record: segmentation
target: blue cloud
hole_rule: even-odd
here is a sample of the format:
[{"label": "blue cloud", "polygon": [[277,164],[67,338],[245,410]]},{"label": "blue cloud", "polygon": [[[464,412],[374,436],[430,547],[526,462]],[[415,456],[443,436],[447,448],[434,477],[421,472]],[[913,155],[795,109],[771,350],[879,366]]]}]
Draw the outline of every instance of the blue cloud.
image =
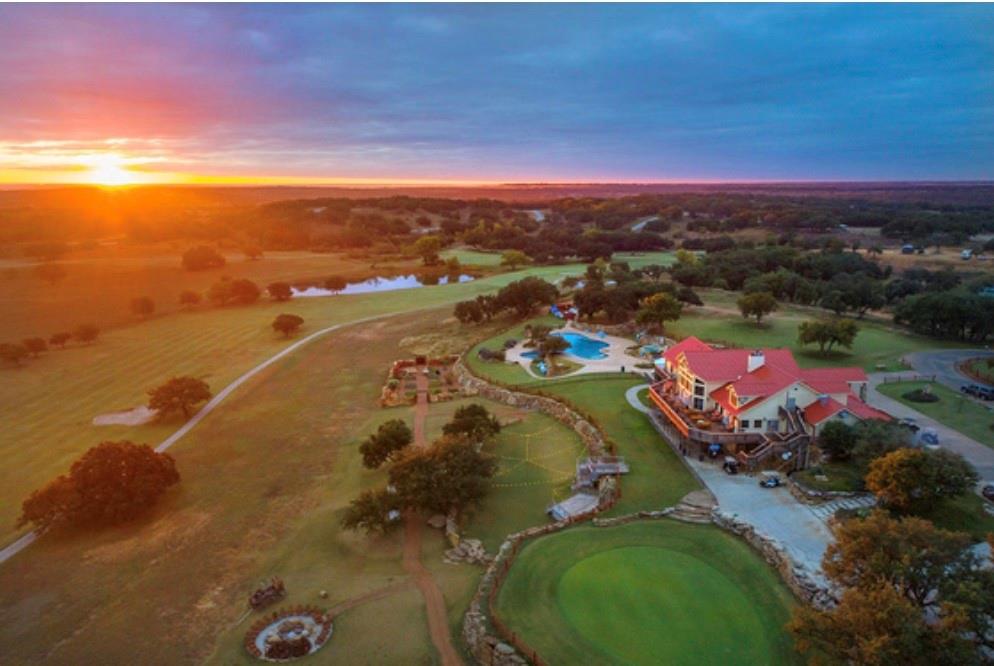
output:
[{"label": "blue cloud", "polygon": [[181,142],[189,158],[234,172],[327,176],[488,178],[515,180],[791,179],[977,179],[994,177],[994,7],[979,5],[475,5],[11,6],[0,7],[0,121],[0,140],[13,141],[106,134],[108,128]]}]

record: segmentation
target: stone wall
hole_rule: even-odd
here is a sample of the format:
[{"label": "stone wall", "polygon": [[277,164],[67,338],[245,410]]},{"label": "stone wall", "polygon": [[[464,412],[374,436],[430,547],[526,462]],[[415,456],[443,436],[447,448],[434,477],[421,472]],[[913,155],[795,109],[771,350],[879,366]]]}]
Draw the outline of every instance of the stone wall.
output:
[{"label": "stone wall", "polygon": [[590,456],[603,456],[608,449],[603,437],[596,427],[582,416],[561,402],[552,398],[509,389],[492,384],[473,375],[460,359],[453,367],[453,373],[466,395],[477,395],[510,406],[528,410],[539,411],[574,429],[584,442]]},{"label": "stone wall", "polygon": [[794,497],[803,503],[810,504],[819,504],[837,499],[869,497],[870,493],[858,491],[823,491],[810,488],[798,481],[792,478],[788,478],[787,483],[788,489]]},{"label": "stone wall", "polygon": [[751,524],[741,521],[731,514],[725,513],[716,508],[712,513],[712,523],[742,538],[772,566],[776,569],[785,583],[797,597],[818,609],[828,609],[834,607],[837,602],[836,593],[804,566],[794,561],[777,540],[756,530]]}]

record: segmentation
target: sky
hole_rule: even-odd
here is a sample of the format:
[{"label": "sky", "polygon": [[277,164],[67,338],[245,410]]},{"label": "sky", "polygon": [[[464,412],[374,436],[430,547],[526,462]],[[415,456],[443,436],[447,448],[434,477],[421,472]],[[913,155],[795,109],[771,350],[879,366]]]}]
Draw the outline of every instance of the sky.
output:
[{"label": "sky", "polygon": [[95,182],[120,185],[136,182],[293,183],[775,181],[810,180],[994,180],[994,5],[183,5],[0,5],[0,183]]}]

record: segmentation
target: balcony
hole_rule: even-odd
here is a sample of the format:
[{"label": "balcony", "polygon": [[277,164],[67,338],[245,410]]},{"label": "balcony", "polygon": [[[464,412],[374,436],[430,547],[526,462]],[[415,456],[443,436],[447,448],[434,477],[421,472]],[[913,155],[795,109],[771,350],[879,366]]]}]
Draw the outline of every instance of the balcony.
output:
[{"label": "balcony", "polygon": [[649,396],[654,405],[664,414],[676,430],[690,440],[707,443],[716,443],[725,445],[736,444],[744,445],[760,443],[765,438],[759,433],[738,433],[731,430],[719,420],[711,417],[706,413],[688,408],[669,387],[670,382],[661,382],[650,386]]}]

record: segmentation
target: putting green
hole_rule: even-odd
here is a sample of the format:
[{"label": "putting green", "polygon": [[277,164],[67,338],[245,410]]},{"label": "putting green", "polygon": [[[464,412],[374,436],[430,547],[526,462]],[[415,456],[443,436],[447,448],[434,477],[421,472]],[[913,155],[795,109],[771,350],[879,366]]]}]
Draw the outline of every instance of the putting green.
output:
[{"label": "putting green", "polygon": [[624,547],[593,555],[572,566],[559,581],[559,605],[564,617],[580,634],[591,638],[615,663],[700,664],[703,656],[724,664],[765,664],[771,650],[760,622],[751,610],[749,598],[730,579],[714,568],[691,555],[656,547]]},{"label": "putting green", "polygon": [[529,542],[519,554],[497,596],[496,613],[502,621],[549,664],[643,664],[694,665],[801,664],[785,627],[795,600],[776,574],[747,544],[713,526],[694,525],[664,520],[637,522],[611,528],[576,527]]}]

